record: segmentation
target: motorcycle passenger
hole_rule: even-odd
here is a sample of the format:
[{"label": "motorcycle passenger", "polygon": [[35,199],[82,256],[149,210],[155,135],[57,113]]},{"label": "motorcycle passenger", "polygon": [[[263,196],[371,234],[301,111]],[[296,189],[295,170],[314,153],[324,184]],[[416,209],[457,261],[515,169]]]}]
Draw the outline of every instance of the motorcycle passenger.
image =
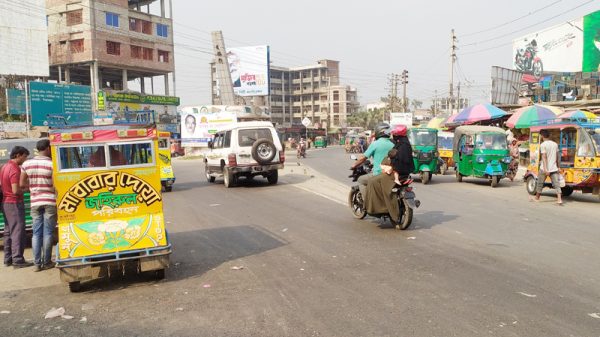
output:
[{"label": "motorcycle passenger", "polygon": [[365,197],[366,187],[370,178],[378,175],[382,172],[380,164],[388,155],[389,151],[394,147],[394,143],[389,139],[390,135],[390,126],[386,123],[380,123],[375,129],[375,141],[369,145],[369,146],[362,156],[352,165],[351,169],[354,169],[364,163],[368,158],[372,158],[373,169],[371,173],[361,176],[358,180],[359,187],[361,194]]},{"label": "motorcycle passenger", "polygon": [[392,166],[398,177],[395,178],[397,184],[402,180],[408,178],[415,168],[413,158],[412,147],[407,136],[407,127],[404,125],[397,125],[391,132],[394,144],[394,148],[396,152],[392,159],[391,157]]}]

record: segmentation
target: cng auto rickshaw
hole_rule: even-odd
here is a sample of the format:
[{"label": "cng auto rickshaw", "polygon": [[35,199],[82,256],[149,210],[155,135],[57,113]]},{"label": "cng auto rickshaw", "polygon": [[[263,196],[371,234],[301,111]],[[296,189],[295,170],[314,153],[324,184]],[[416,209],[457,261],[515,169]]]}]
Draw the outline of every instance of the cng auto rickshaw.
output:
[{"label": "cng auto rickshaw", "polygon": [[326,148],[327,146],[327,142],[325,138],[326,137],[320,136],[316,136],[314,142],[314,147],[317,148],[321,147],[322,148]]},{"label": "cng auto rickshaw", "polygon": [[58,234],[57,257],[56,261],[62,281],[68,282],[70,291],[79,291],[81,282],[129,271],[138,272],[152,271],[157,278],[163,278],[168,265],[171,248],[165,226],[158,158],[158,134],[155,128],[120,126],[114,126],[58,130],[51,131],[50,136],[54,172],[53,179],[57,194]]},{"label": "cng auto rickshaw", "polygon": [[410,128],[408,131],[408,137],[412,147],[414,166],[415,167],[414,174],[420,174],[420,177],[423,184],[428,184],[432,178],[432,174],[437,171],[438,165],[438,153],[437,148],[438,144],[437,129],[427,128]]},{"label": "cng auto rickshaw", "polygon": [[[600,120],[585,122],[558,120],[540,121],[530,128],[530,162],[528,170],[524,176],[527,191],[531,195],[535,194],[535,190],[541,159],[539,152],[541,141],[540,130],[549,130],[550,138],[559,145],[559,170],[564,178],[565,186],[561,187],[563,196],[570,196],[574,190],[579,190],[584,193],[600,194]],[[552,186],[549,177],[544,181],[544,186]]]},{"label": "cng auto rickshaw", "polygon": [[489,179],[492,187],[496,187],[505,175],[511,159],[508,148],[507,140],[505,131],[501,128],[488,126],[460,126],[455,131],[453,147],[453,157],[455,164],[456,178],[458,182],[462,182],[463,176],[470,176]]},{"label": "cng auto rickshaw", "polygon": [[161,184],[165,191],[166,192],[172,192],[172,187],[175,181],[175,177],[172,165],[171,159],[170,132],[160,131],[158,133],[158,153],[160,172]]},{"label": "cng auto rickshaw", "polygon": [[449,168],[454,167],[453,154],[452,150],[453,146],[454,133],[445,131],[440,131],[442,132],[438,132],[438,142],[439,164],[439,170],[441,175],[445,174]]}]

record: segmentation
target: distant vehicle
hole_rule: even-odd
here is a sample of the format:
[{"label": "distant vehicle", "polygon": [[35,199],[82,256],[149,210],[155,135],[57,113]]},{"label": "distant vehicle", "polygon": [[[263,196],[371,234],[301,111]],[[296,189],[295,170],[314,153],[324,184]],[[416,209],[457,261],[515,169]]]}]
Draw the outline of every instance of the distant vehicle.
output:
[{"label": "distant vehicle", "polygon": [[257,176],[262,176],[268,180],[269,184],[278,184],[278,170],[283,168],[285,159],[285,152],[276,131],[271,122],[261,121],[252,121],[250,122],[238,122],[216,132],[214,138],[208,143],[210,151],[206,153],[204,161],[206,178],[208,182],[214,182],[217,177],[223,177],[224,185],[228,188],[236,185],[240,176],[244,176],[247,180]]}]

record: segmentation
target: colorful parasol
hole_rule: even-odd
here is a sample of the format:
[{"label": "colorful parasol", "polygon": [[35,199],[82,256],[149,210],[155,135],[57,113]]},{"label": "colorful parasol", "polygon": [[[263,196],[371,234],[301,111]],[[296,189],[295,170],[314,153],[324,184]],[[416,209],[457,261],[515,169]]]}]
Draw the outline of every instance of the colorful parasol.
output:
[{"label": "colorful parasol", "polygon": [[428,128],[441,129],[443,128],[442,124],[446,121],[446,117],[434,117],[436,118],[432,118],[427,124],[426,127]]},{"label": "colorful parasol", "polygon": [[558,116],[558,118],[563,119],[578,120],[582,121],[593,120],[597,119],[599,117],[597,115],[591,112],[583,110],[576,110],[574,111],[570,111],[563,113]]},{"label": "colorful parasol", "polygon": [[505,123],[508,127],[513,128],[521,129],[530,128],[535,121],[539,121],[553,119],[557,118],[557,116],[563,112],[560,108],[548,106],[540,105],[533,105],[517,109]]},{"label": "colorful parasol", "polygon": [[471,124],[477,122],[486,120],[490,120],[502,117],[506,115],[506,112],[498,108],[491,104],[478,104],[466,108],[462,110],[459,114],[455,115],[451,123],[446,120],[446,124],[452,123],[457,124]]}]

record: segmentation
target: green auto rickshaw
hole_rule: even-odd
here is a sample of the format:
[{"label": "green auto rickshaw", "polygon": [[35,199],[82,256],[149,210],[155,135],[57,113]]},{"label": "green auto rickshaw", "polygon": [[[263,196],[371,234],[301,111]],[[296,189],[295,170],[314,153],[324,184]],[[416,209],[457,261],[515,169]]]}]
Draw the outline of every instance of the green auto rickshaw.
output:
[{"label": "green auto rickshaw", "polygon": [[322,148],[326,148],[327,146],[327,140],[322,136],[316,136],[314,142],[314,147],[317,148],[321,147]]},{"label": "green auto rickshaw", "polygon": [[453,157],[455,164],[456,178],[458,182],[462,182],[463,176],[470,176],[489,179],[492,187],[496,187],[501,179],[505,176],[508,166],[511,161],[505,131],[499,127],[483,126],[461,126],[456,129],[453,146]]},{"label": "green auto rickshaw", "polygon": [[414,168],[415,166],[414,174],[420,174],[421,180],[423,184],[428,184],[432,178],[432,174],[438,170],[438,157],[439,155],[437,150],[438,140],[437,134],[439,130],[430,128],[422,128],[410,128],[408,131],[408,135],[413,151]]}]

